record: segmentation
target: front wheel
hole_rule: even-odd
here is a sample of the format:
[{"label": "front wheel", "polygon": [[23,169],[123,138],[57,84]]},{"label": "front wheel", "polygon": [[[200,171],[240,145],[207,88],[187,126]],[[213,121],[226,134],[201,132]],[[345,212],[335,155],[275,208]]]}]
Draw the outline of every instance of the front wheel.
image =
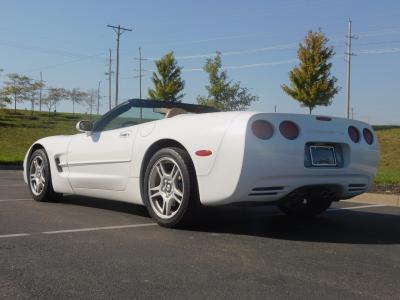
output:
[{"label": "front wheel", "polygon": [[179,148],[171,148],[162,149],[155,153],[149,162],[144,176],[143,189],[144,202],[151,216],[156,220],[159,225],[167,227],[176,227],[188,223],[193,220],[195,208],[198,202],[196,178],[193,165],[187,152]]},{"label": "front wheel", "polygon": [[50,167],[47,155],[44,149],[39,149],[34,151],[30,157],[28,166],[27,175],[29,186],[29,190],[34,200],[39,201],[54,201],[58,200],[61,196],[61,194],[55,192],[52,185]]}]

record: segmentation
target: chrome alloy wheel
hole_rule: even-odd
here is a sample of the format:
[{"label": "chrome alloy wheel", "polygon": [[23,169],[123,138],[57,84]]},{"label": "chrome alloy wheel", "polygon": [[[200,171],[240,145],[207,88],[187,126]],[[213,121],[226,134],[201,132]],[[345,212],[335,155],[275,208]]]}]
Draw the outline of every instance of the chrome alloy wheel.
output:
[{"label": "chrome alloy wheel", "polygon": [[41,194],[44,189],[45,185],[45,174],[43,158],[39,156],[36,156],[32,161],[30,166],[29,177],[30,187],[32,192],[35,196],[39,196]]},{"label": "chrome alloy wheel", "polygon": [[176,161],[168,157],[161,157],[152,167],[148,181],[148,195],[152,209],[161,219],[168,219],[173,217],[178,212],[183,200],[184,192],[184,185],[182,177],[182,173]]}]

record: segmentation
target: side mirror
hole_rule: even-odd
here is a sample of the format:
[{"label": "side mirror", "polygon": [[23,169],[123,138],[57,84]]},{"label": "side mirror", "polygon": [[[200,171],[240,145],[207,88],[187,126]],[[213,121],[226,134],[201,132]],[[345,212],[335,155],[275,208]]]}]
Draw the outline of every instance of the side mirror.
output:
[{"label": "side mirror", "polygon": [[93,129],[93,123],[91,121],[85,120],[81,120],[83,121],[79,121],[76,125],[76,129],[80,132],[91,132]]}]

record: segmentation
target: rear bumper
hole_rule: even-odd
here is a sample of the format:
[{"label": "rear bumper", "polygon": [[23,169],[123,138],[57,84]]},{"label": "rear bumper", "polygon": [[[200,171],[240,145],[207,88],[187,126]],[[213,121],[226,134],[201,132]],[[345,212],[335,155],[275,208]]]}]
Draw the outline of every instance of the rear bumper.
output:
[{"label": "rear bumper", "polygon": [[374,177],[376,173],[379,157],[379,152],[375,151],[368,151],[364,150],[359,156],[355,156],[342,167],[338,168],[310,168],[305,166],[304,161],[304,156],[300,155],[300,152],[296,155],[288,153],[284,154],[273,151],[261,156],[254,153],[245,159],[241,175],[235,190],[230,197],[214,203],[216,205],[240,202],[269,202],[278,201],[297,189],[309,187],[324,188],[334,191],[336,199],[347,199],[363,193],[367,191],[373,182]]},{"label": "rear bumper", "polygon": [[208,201],[206,205],[221,205],[245,202],[252,202],[265,203],[274,202],[284,198],[292,192],[302,188],[323,188],[335,193],[335,199],[347,199],[362,194],[368,190],[372,182],[373,177],[363,174],[356,174],[343,172],[335,174],[328,174],[308,175],[304,174],[294,175],[289,174],[277,176],[262,176],[258,177],[256,174],[244,176],[239,181],[237,187],[233,193],[227,197],[215,197],[212,201]]},{"label": "rear bumper", "polygon": [[270,202],[279,200],[285,197],[292,192],[301,188],[325,188],[335,193],[335,198],[340,199],[347,199],[363,193],[367,191],[370,185],[370,178],[367,176],[359,174],[344,174],[330,175],[329,174],[314,176],[315,175],[287,176],[276,178],[263,179],[258,181],[251,187],[247,186],[237,190],[234,196],[230,200],[229,202]]}]

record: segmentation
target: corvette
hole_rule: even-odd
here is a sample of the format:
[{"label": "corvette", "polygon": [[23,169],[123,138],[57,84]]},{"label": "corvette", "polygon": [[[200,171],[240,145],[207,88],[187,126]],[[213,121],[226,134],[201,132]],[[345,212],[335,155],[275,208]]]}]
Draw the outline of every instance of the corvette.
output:
[{"label": "corvette", "polygon": [[137,99],[133,99],[120,104],[93,123],[89,121],[81,121],[75,126],[80,133],[68,136],[54,136],[37,140],[27,151],[24,161],[24,178],[34,199],[38,201],[53,201],[67,193],[128,202],[145,205],[153,218],[162,226],[173,227],[190,222],[200,205],[215,206],[231,204],[252,205],[276,204],[286,214],[297,216],[314,216],[327,210],[332,202],[353,197],[368,190],[376,173],[379,160],[379,146],[372,128],[368,124],[358,121],[332,117],[308,115],[253,112],[219,112],[211,108],[197,105]]}]

